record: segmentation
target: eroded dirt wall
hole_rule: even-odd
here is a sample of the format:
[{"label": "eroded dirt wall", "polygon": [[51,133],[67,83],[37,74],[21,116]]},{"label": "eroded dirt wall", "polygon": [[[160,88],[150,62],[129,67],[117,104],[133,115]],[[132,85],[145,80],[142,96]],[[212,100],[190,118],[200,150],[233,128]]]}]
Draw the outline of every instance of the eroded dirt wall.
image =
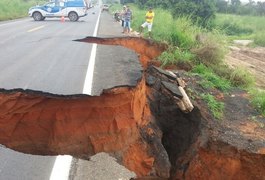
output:
[{"label": "eroded dirt wall", "polygon": [[[197,155],[193,158],[189,165],[189,167],[185,173],[184,178],[189,180],[194,179],[201,179],[199,180],[207,179],[224,180],[222,179],[241,180],[248,180],[252,179],[259,180],[263,180],[265,177],[265,160],[264,155],[260,154],[250,153],[245,150],[241,150],[234,147],[225,143],[226,142],[220,142],[216,141],[207,143],[205,147],[200,148]],[[180,179],[177,176],[176,179]]]},{"label": "eroded dirt wall", "polygon": [[[9,148],[25,153],[41,155],[47,155],[68,154],[86,159],[91,155],[100,152],[108,152],[116,154],[121,157],[124,164],[127,168],[136,172],[138,176],[143,176],[152,174],[164,177],[169,177],[169,171],[170,167],[167,155],[160,141],[155,141],[151,144],[147,142],[148,137],[155,139],[161,139],[158,127],[156,132],[150,133],[150,128],[145,128],[150,122],[152,118],[146,98],[146,88],[144,74],[143,77],[136,87],[118,87],[111,89],[105,90],[101,96],[95,97],[82,95],[62,96],[27,90],[15,89],[17,90],[0,90],[0,143]],[[160,54],[163,49],[159,49],[159,44],[148,41],[138,39],[124,38],[105,39],[97,38],[87,38],[81,41],[105,44],[121,45],[135,50],[141,54],[141,58],[142,65],[146,66],[149,59],[152,59]],[[156,150],[151,149],[156,146]]]},{"label": "eroded dirt wall", "polygon": [[1,102],[0,103],[0,142],[10,148],[23,152],[33,154],[57,154],[90,155],[102,151],[111,151],[121,149],[135,141],[139,138],[139,134],[136,129],[137,122],[141,123],[141,118],[138,111],[134,111],[134,101],[137,101],[139,106],[145,106],[140,103],[146,104],[144,99],[138,99],[134,98],[139,87],[135,89],[127,88],[114,89],[116,90],[105,93],[99,97],[83,97],[74,96],[70,97],[44,96],[39,94],[29,93],[26,91],[17,92],[17,91],[2,93],[0,95]]},{"label": "eroded dirt wall", "polygon": [[[149,153],[148,147],[140,136],[139,127],[147,124],[150,120],[150,111],[145,96],[145,83],[143,79],[136,88],[127,87],[117,88],[105,91],[100,97],[80,96],[59,96],[48,94],[43,94],[29,91],[17,90],[8,91],[2,90],[0,94],[0,143],[12,149],[29,154],[46,155],[69,154],[77,157],[88,158],[89,156],[99,152],[119,152],[124,158],[124,162],[125,166],[134,171],[139,175],[146,175],[152,171],[155,157]],[[133,152],[136,155],[132,156]]]}]

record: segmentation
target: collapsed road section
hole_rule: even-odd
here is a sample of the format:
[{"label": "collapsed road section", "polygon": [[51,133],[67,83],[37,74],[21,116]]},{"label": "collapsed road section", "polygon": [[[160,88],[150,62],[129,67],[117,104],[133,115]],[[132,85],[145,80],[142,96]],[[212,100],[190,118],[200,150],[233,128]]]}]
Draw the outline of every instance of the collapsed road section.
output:
[{"label": "collapsed road section", "polygon": [[[166,71],[151,65],[151,61],[165,50],[166,46],[147,40],[139,38],[102,38],[88,37],[78,41],[93,43],[124,46],[133,50],[140,55],[140,61],[145,70],[136,87],[122,86],[104,90],[100,96],[75,95],[67,96],[62,96],[46,93],[20,89],[8,90],[1,89],[0,94],[0,143],[11,149],[29,154],[48,155],[67,154],[86,159],[97,152],[107,152],[119,158],[122,164],[136,173],[138,177],[151,176],[164,178],[181,179],[261,179],[265,177],[265,159],[263,151],[251,150],[238,147],[236,143],[232,144],[220,137],[223,133],[218,126],[214,126],[202,105],[196,102],[192,105],[183,92],[183,82],[176,72]],[[217,128],[216,134],[212,134],[212,128]],[[262,142],[258,138],[256,142]]]}]

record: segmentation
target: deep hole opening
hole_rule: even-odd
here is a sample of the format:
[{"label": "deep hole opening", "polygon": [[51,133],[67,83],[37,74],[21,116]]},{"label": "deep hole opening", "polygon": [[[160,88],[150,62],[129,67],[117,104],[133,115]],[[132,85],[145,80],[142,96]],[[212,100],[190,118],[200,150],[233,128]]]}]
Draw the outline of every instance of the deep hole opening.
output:
[{"label": "deep hole opening", "polygon": [[181,165],[177,163],[178,158],[182,157],[197,139],[200,134],[201,122],[201,116],[197,107],[192,112],[187,114],[182,112],[178,107],[173,100],[167,97],[161,93],[156,94],[157,100],[151,102],[151,111],[155,118],[163,134],[162,137],[162,143],[164,147],[168,154],[171,165],[171,177],[176,171],[176,169],[183,169],[185,172],[186,165]]},{"label": "deep hole opening", "polygon": [[[171,173],[175,172],[176,168],[186,168],[178,166],[177,161],[191,146],[195,141],[199,134],[200,124],[200,115],[199,110],[195,108],[191,113],[187,114],[183,113],[178,107],[174,100],[166,95],[161,91],[146,91],[145,76],[150,72],[144,71],[143,80],[138,83],[137,87],[125,87],[115,88],[105,92],[102,96],[98,97],[77,96],[69,97],[61,97],[46,95],[42,93],[32,94],[26,91],[19,91],[6,93],[8,99],[16,98],[22,102],[21,109],[25,108],[23,102],[27,102],[28,108],[22,112],[14,108],[13,114],[18,120],[19,128],[11,135],[15,137],[12,143],[8,137],[1,139],[4,144],[18,151],[35,154],[48,154],[52,155],[61,154],[71,154],[77,156],[88,156],[101,151],[109,151],[124,150],[124,146],[129,147],[127,152],[121,152],[127,157],[131,158],[132,153],[137,152],[145,160],[143,166],[141,159],[137,163],[142,165],[143,172],[135,167],[131,170],[135,170],[143,174],[150,171],[150,166],[152,166],[153,160],[149,158],[145,146],[139,143],[138,126],[150,122],[144,122],[145,110],[151,109],[151,113],[163,134],[162,139],[162,143],[168,154],[172,166]],[[150,60],[156,57],[165,50],[166,47],[147,40],[136,38],[117,38],[111,39],[93,38],[89,37],[82,41],[91,43],[121,45],[132,49],[139,53],[142,66],[146,68]],[[44,130],[37,124],[33,133],[28,134],[25,130],[28,123],[36,123],[37,120],[43,124]],[[19,139],[24,132],[25,137],[30,137],[35,133],[36,137],[36,141],[28,142],[24,139]],[[149,99],[149,105],[145,106],[145,97],[151,95],[155,97],[153,100]],[[101,130],[99,132],[106,135],[100,137],[95,133],[95,129]],[[76,114],[70,111],[73,106],[77,110]],[[52,114],[51,117],[47,117],[42,111]],[[31,120],[34,114],[40,119]],[[115,138],[111,137],[110,133],[118,135]],[[48,131],[49,127],[54,127],[54,131]],[[128,159],[128,162],[134,161],[136,159]],[[161,81],[161,77],[157,77],[158,81]],[[61,107],[57,109],[57,102]],[[73,135],[72,132],[80,132]],[[105,126],[99,126],[100,123]],[[7,119],[10,117],[6,115]]]}]

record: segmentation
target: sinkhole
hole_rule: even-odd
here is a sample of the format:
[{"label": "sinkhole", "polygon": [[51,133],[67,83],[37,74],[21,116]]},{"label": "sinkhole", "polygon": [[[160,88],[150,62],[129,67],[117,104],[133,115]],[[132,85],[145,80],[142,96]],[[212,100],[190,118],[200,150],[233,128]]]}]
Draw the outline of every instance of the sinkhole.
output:
[{"label": "sinkhole", "polygon": [[[265,176],[264,167],[265,162],[264,156],[240,150],[224,142],[211,138],[205,118],[201,113],[200,107],[196,103],[192,109],[186,108],[182,101],[183,95],[178,88],[180,84],[176,74],[159,68],[155,66],[153,60],[166,50],[167,46],[150,40],[130,37],[122,38],[106,38],[88,37],[77,41],[109,45],[119,45],[132,49],[140,55],[139,59],[144,70],[142,76],[135,87],[123,86],[107,89],[99,96],[77,95],[59,95],[27,90],[17,89],[9,90],[1,89],[0,94],[0,143],[19,152],[38,155],[51,155],[66,154],[85,159],[99,152],[107,152],[119,157],[123,165],[136,173],[138,177],[153,177],[177,179],[219,179],[226,178],[236,180],[238,176],[242,179],[255,178],[260,179]],[[256,169],[250,172],[248,171],[255,165]]]}]

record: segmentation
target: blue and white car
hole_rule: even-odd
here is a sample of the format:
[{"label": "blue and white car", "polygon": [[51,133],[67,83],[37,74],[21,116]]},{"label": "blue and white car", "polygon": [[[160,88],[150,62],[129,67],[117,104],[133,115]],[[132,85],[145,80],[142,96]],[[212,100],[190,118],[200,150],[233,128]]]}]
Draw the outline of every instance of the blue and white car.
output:
[{"label": "blue and white car", "polygon": [[31,18],[32,16],[35,21],[40,21],[44,20],[47,16],[47,18],[54,17],[67,17],[72,21],[76,21],[81,17],[83,17],[87,15],[87,10],[88,8],[87,3],[88,5],[87,0],[66,0],[62,1],[56,0],[57,1],[50,2],[44,5],[32,7],[30,8],[28,13]]}]

